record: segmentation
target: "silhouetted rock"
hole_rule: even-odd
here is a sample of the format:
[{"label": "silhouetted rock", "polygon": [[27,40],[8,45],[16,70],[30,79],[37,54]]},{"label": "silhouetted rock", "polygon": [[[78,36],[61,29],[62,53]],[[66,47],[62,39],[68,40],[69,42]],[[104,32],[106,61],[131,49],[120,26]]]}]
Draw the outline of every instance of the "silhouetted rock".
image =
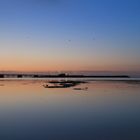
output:
[{"label": "silhouetted rock", "polygon": [[86,88],[74,88],[74,90],[88,90],[88,87],[84,87]]},{"label": "silhouetted rock", "polygon": [[68,81],[63,80],[59,81],[60,80],[56,80],[54,81],[49,81],[48,84],[44,85],[42,85],[46,88],[67,88],[76,86],[82,83],[87,83],[83,81],[76,81],[66,80]]}]

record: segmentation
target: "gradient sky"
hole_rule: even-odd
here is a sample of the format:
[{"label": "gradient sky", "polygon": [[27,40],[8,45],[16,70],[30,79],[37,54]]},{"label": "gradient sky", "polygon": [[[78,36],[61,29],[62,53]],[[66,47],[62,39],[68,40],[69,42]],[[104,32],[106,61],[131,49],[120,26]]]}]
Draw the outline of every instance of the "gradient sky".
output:
[{"label": "gradient sky", "polygon": [[140,0],[0,0],[0,71],[51,71],[70,70],[111,71],[140,71]]}]

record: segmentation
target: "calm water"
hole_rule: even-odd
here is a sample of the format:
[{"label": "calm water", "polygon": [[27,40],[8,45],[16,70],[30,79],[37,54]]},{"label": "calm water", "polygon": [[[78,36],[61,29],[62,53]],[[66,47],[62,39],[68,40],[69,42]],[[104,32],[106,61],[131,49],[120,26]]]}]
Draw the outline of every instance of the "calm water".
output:
[{"label": "calm water", "polygon": [[88,83],[77,86],[78,87],[88,87],[88,91],[83,91],[73,90],[73,88],[61,89],[46,89],[42,86],[47,80],[1,80],[0,83],[0,140],[20,140],[24,139],[43,140],[140,140],[140,82],[120,80],[116,81],[91,81]]}]

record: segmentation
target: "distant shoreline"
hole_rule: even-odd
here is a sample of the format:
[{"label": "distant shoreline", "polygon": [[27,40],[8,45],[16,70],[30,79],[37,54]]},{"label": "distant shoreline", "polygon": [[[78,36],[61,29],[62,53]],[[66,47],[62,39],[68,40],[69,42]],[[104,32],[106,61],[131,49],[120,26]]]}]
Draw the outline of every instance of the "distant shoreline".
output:
[{"label": "distant shoreline", "polygon": [[43,75],[39,74],[0,74],[0,78],[130,78],[130,76],[126,75],[68,75],[64,74],[54,75],[45,75],[41,74]]}]

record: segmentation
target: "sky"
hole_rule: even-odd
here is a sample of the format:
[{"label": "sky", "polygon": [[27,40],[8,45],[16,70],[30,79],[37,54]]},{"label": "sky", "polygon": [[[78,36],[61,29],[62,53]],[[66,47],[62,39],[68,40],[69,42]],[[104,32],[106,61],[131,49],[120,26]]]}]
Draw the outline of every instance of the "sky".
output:
[{"label": "sky", "polygon": [[0,71],[68,71],[66,70],[75,71],[121,71],[140,72],[140,0],[0,0]]}]

